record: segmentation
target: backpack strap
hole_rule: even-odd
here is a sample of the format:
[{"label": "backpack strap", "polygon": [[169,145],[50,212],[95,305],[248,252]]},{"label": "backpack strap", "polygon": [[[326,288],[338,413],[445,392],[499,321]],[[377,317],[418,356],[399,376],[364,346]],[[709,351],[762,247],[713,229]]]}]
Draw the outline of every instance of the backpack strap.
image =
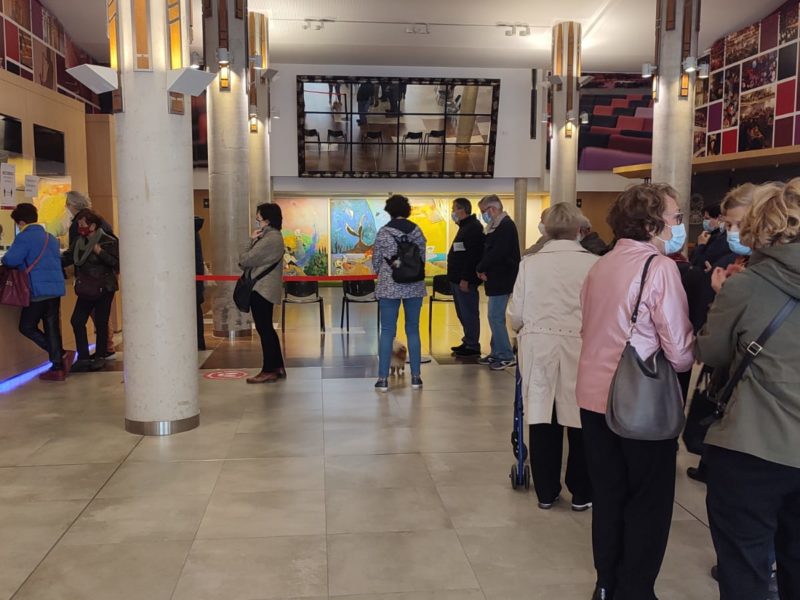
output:
[{"label": "backpack strap", "polygon": [[37,257],[31,265],[27,267],[25,272],[29,275],[36,266],[40,261],[48,247],[50,239],[50,234],[43,228],[45,235],[45,241],[42,249]]}]

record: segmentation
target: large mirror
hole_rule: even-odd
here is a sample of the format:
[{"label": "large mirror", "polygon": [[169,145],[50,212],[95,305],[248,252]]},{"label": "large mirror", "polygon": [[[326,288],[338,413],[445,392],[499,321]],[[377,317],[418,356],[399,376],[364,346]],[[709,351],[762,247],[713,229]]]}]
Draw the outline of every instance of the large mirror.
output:
[{"label": "large mirror", "polygon": [[297,76],[299,172],[301,177],[427,177],[491,178],[493,174],[500,80]]}]

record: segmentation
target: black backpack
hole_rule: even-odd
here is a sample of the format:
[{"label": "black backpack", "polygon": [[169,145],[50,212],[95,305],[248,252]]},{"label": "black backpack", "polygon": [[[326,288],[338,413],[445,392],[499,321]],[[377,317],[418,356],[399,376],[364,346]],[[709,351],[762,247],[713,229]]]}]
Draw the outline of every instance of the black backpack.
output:
[{"label": "black backpack", "polygon": [[397,254],[391,258],[384,258],[391,268],[393,280],[398,283],[412,283],[424,280],[425,274],[425,266],[419,246],[414,242],[405,233],[402,236],[394,238],[397,244]]}]

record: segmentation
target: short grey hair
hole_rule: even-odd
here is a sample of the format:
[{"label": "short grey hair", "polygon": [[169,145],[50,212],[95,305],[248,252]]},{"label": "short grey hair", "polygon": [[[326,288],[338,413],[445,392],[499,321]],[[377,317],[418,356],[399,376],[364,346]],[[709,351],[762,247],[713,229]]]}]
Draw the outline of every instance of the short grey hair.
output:
[{"label": "short grey hair", "polygon": [[66,195],[66,204],[78,211],[85,209],[91,208],[92,204],[90,198],[86,195],[77,191],[69,191]]},{"label": "short grey hair", "polygon": [[487,208],[493,206],[499,209],[499,210],[503,210],[503,206],[502,202],[498,196],[493,194],[482,197],[478,205],[482,208]]},{"label": "short grey hair", "polygon": [[580,219],[580,226],[582,230],[590,230],[592,227],[591,220],[590,222],[589,218],[584,215],[582,215]]}]

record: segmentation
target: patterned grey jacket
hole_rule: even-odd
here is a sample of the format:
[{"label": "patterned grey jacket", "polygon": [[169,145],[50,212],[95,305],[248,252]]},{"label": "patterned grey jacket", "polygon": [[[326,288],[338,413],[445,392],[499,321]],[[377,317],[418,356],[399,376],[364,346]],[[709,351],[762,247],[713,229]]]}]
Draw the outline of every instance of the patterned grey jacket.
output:
[{"label": "patterned grey jacket", "polygon": [[426,240],[420,228],[412,222],[406,219],[394,219],[378,231],[373,249],[372,261],[374,270],[378,276],[375,294],[377,298],[394,299],[425,297],[427,293],[425,281],[410,283],[398,283],[393,280],[391,268],[385,259],[390,259],[397,254],[397,240],[404,235],[419,246],[424,261],[426,254]]},{"label": "patterned grey jacket", "polygon": [[[251,241],[250,248],[240,255],[239,266],[243,269],[250,269],[252,278],[255,278],[276,262],[282,261],[284,254],[284,244],[281,232],[267,225],[261,237]],[[283,265],[279,264],[271,272],[256,283],[253,290],[258,293],[265,299],[274,305],[280,304],[282,297],[282,285]]]}]

